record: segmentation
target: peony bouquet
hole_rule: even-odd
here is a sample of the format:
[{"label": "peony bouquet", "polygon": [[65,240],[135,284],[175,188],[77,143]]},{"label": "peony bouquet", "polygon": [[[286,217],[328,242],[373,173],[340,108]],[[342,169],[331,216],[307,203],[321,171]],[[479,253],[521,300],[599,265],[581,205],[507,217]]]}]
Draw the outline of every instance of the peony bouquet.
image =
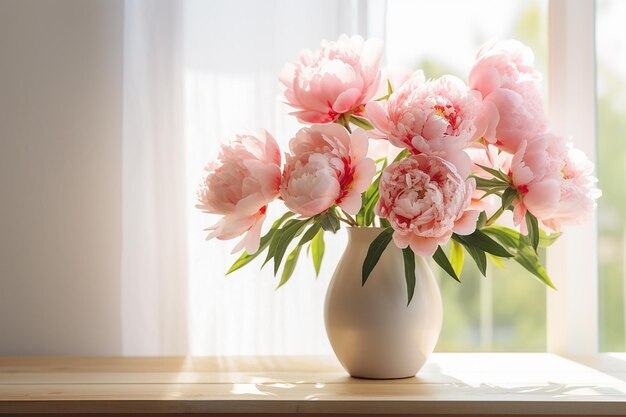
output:
[{"label": "peony bouquet", "polygon": [[[319,49],[303,51],[298,61],[287,65],[280,75],[286,103],[296,110],[292,113],[305,127],[296,132],[282,161],[281,151],[271,134],[262,129],[238,134],[231,142],[222,146],[218,161],[208,164],[208,173],[200,188],[198,209],[222,218],[210,228],[208,238],[228,240],[243,236],[232,252],[244,251],[227,273],[234,272],[266,251],[264,265],[272,260],[275,276],[283,263],[279,287],[290,279],[303,246],[310,252],[317,275],[324,255],[324,232],[336,232],[343,224],[352,227],[380,227],[380,235],[371,243],[361,270],[363,285],[388,244],[392,242],[403,251],[409,303],[415,287],[414,256],[432,257],[443,270],[458,282],[466,252],[485,275],[488,259],[500,266],[502,258],[512,258],[548,286],[554,287],[538,257],[538,248],[554,243],[563,225],[579,224],[591,215],[600,192],[596,187],[592,163],[564,137],[550,130],[540,90],[541,76],[533,66],[533,52],[518,41],[490,42],[479,49],[467,82],[450,75],[428,80],[421,70],[397,78],[380,69],[382,42],[343,35],[335,42],[323,41]],[[268,204],[281,199],[288,210],[263,235],[262,230]],[[508,220],[500,216],[509,211]]]}]

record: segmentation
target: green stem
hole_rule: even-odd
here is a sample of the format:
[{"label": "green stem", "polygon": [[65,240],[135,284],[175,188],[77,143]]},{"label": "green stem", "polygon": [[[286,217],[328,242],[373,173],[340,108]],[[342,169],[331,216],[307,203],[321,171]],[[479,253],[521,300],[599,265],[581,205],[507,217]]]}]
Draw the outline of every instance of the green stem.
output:
[{"label": "green stem", "polygon": [[342,209],[343,210],[341,210],[343,214],[348,222],[350,224],[353,226],[358,227],[358,225],[357,223],[352,216],[351,216]]},{"label": "green stem", "polygon": [[338,216],[339,221],[340,221],[350,226],[355,226],[355,224],[353,224],[347,220],[343,218]]},{"label": "green stem", "polygon": [[347,114],[343,114],[338,118],[336,122],[341,125],[347,129],[349,133],[352,133],[349,123],[349,118],[351,117]]},{"label": "green stem", "polygon": [[501,207],[486,221],[485,225],[487,226],[491,226],[500,216],[504,211],[505,210]]}]

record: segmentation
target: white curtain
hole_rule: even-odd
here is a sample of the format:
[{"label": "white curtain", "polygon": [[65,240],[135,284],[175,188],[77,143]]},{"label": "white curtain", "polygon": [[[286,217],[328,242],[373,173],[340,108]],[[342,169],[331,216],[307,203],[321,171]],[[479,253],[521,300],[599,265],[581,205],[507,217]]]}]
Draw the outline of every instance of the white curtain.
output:
[{"label": "white curtain", "polygon": [[185,143],[183,117],[182,11],[178,3],[163,1],[127,1],[125,5],[124,64],[124,125],[122,151],[123,170],[122,181],[122,269],[121,273],[122,327],[122,352],[128,355],[164,355],[185,353],[188,349],[187,282],[187,257],[185,161]]},{"label": "white curtain", "polygon": [[[225,278],[224,273],[236,257],[229,254],[234,242],[205,241],[202,229],[214,221],[195,209],[195,189],[203,174],[203,166],[217,155],[219,143],[243,128],[265,127],[274,135],[283,149],[299,127],[281,100],[277,76],[284,63],[297,59],[300,49],[316,47],[322,39],[335,39],[342,33],[384,37],[385,1],[230,0],[210,1],[126,0],[125,25],[123,183],[123,246],[122,289],[123,353],[130,355],[159,355],[318,354],[331,352],[323,328],[323,300],[328,282],[346,241],[343,232],[327,239],[326,257],[319,279],[315,280],[311,261],[304,256],[289,283],[276,292],[277,279],[271,275],[271,265],[259,273],[259,261]],[[280,211],[278,202],[270,210],[270,219]]]}]

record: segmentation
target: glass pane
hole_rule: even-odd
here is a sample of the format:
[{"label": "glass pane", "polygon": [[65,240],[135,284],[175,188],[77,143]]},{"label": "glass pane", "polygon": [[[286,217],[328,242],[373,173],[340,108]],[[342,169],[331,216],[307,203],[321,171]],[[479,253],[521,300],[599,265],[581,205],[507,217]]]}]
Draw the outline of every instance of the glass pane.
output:
[{"label": "glass pane", "polygon": [[597,3],[596,24],[597,68],[597,102],[599,143],[598,148],[598,172],[603,195],[599,201],[599,247],[600,281],[600,349],[606,351],[622,351],[626,349],[624,332],[624,302],[626,295],[624,284],[626,277],[625,259],[626,250],[624,229],[626,224],[626,143],[625,135],[626,125],[626,33],[623,26],[626,21],[626,2],[621,1],[598,0]]},{"label": "glass pane", "polygon": [[[388,5],[386,51],[387,64],[391,67],[423,69],[427,77],[434,78],[447,73],[466,79],[474,59],[476,50],[487,40],[515,38],[530,46],[535,51],[537,68],[545,75],[547,66],[547,1],[497,1],[479,0],[473,1],[389,0]],[[516,264],[508,263],[503,271],[491,264],[489,277],[484,279],[469,260],[465,266],[463,274],[464,283],[460,285],[448,277],[441,275],[440,284],[444,300],[444,325],[437,351],[542,351],[546,349],[545,286]]]}]

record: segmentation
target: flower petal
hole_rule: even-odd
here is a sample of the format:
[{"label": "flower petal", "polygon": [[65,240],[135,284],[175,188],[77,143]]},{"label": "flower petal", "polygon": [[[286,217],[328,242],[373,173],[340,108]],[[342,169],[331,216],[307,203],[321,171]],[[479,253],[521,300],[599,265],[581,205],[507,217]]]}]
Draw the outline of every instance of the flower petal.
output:
[{"label": "flower petal", "polygon": [[467,235],[472,234],[476,230],[476,226],[480,212],[481,211],[475,210],[466,210],[463,214],[454,224],[453,232],[460,235]]},{"label": "flower petal", "polygon": [[389,123],[389,119],[386,110],[380,102],[373,101],[366,105],[366,112],[369,119],[378,130],[383,133],[388,132],[390,128]]},{"label": "flower petal", "polygon": [[332,106],[333,111],[340,114],[346,113],[359,104],[359,99],[361,95],[361,91],[356,88],[352,88],[342,92],[335,101]]}]

